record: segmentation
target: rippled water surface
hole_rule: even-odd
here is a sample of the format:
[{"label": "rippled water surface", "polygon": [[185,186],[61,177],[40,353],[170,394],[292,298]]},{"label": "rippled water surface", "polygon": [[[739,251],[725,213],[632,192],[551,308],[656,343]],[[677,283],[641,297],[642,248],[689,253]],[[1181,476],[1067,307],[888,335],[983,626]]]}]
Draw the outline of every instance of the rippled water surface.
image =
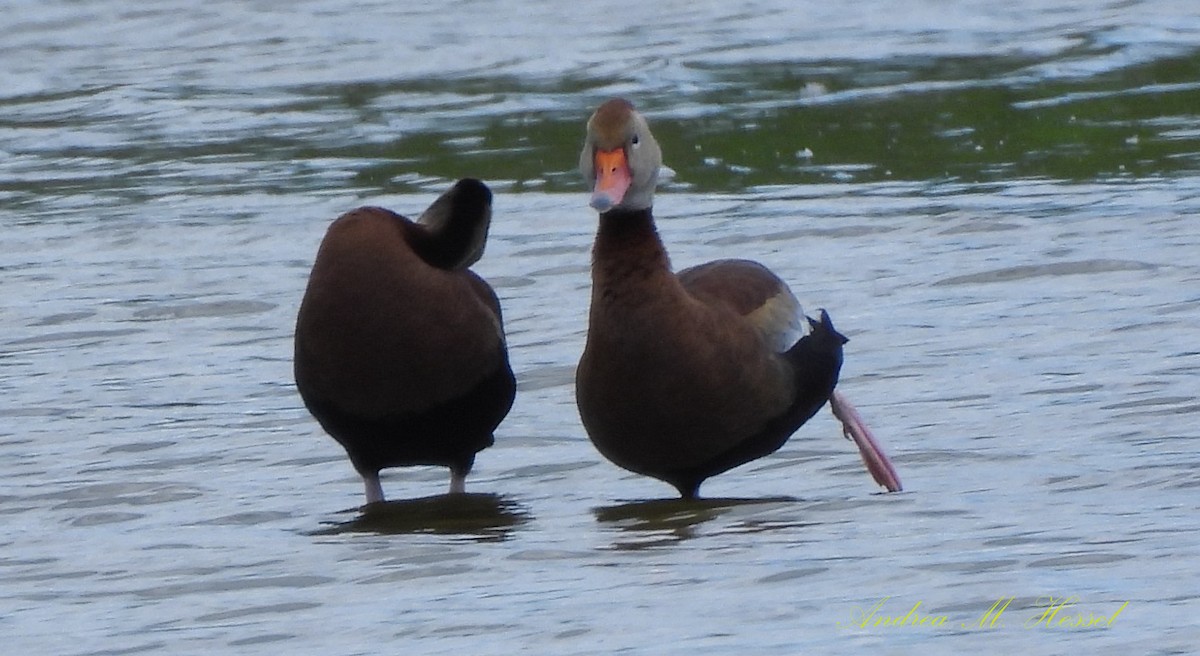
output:
[{"label": "rippled water surface", "polygon": [[[454,2],[415,10],[394,2],[8,2],[0,36],[0,634],[11,653],[572,654],[1032,653],[1189,654],[1200,644],[1200,536],[1200,15],[1190,1],[1057,2],[647,3]],[[677,267],[728,255],[760,259],[789,281],[807,308],[826,307],[851,339],[841,384],[890,450],[907,490],[880,495],[828,412],[809,423],[778,453],[707,482],[703,502],[673,502],[670,488],[608,465],[587,442],[574,408],[573,369],[583,345],[594,218],[574,169],[586,114],[604,97],[630,96],[649,115],[676,175],[658,195],[659,226]],[[291,379],[291,327],[317,243],[333,216],[366,202],[414,215],[459,175],[483,177],[497,192],[491,242],[477,267],[503,300],[520,394],[493,447],[480,455],[465,498],[445,498],[446,471],[420,468],[386,473],[387,506],[363,513],[361,484],[340,449],[304,411]]]}]

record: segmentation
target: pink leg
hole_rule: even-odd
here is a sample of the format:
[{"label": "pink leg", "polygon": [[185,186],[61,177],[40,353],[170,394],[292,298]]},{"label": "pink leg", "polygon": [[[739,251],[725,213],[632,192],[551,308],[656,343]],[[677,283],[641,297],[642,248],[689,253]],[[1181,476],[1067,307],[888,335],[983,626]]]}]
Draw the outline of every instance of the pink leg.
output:
[{"label": "pink leg", "polygon": [[367,504],[375,503],[384,501],[384,495],[379,476],[377,471],[374,475],[363,475]]},{"label": "pink leg", "polygon": [[461,494],[465,493],[465,486],[466,474],[452,469],[449,492],[451,494]]},{"label": "pink leg", "polygon": [[893,466],[853,405],[839,392],[835,390],[830,397],[830,406],[833,413],[842,423],[844,435],[855,443],[869,472],[877,483],[891,492],[902,491],[902,486]]}]

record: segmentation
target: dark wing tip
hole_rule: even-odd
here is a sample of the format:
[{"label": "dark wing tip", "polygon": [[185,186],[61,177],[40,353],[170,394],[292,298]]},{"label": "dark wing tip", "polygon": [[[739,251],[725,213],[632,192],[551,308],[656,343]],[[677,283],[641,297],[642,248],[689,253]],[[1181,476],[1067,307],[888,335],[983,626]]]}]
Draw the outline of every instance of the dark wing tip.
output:
[{"label": "dark wing tip", "polygon": [[837,331],[834,326],[828,313],[823,308],[819,310],[819,321],[810,317],[806,317],[814,336],[829,336],[834,337],[844,344],[848,342],[848,338]]}]

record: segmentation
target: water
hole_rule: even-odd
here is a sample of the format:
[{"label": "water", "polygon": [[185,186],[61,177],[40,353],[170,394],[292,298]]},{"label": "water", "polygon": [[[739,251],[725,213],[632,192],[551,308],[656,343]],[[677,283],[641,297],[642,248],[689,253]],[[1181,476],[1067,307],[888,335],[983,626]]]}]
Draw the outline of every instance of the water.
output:
[{"label": "water", "polygon": [[[797,654],[872,649],[884,653],[1191,653],[1197,640],[1200,357],[1195,332],[1200,313],[1200,21],[1191,2],[970,3],[643,3],[615,13],[609,6],[535,2],[457,3],[426,9],[333,0],[303,3],[9,2],[0,32],[0,266],[0,632],[12,653],[296,653]],[[609,94],[630,95],[647,111],[677,176],[658,197],[659,225],[677,267],[725,256],[756,257],[790,281],[807,308],[826,307],[851,339],[842,383],[891,452],[907,491],[880,495],[826,412],[772,456],[707,482],[704,503],[670,503],[671,489],[604,463],[587,442],[574,409],[572,371],[583,344],[593,217],[573,168],[587,112]],[[493,448],[481,453],[465,499],[444,499],[445,470],[393,470],[383,481],[392,503],[379,513],[361,514],[361,486],[344,456],[305,413],[290,379],[291,328],[310,263],[329,219],[364,202],[416,214],[457,175],[481,175],[498,191],[492,237],[478,271],[493,282],[504,304],[520,395]],[[1105,629],[1038,624],[1052,598],[1076,598],[1056,616],[1115,618]]]}]

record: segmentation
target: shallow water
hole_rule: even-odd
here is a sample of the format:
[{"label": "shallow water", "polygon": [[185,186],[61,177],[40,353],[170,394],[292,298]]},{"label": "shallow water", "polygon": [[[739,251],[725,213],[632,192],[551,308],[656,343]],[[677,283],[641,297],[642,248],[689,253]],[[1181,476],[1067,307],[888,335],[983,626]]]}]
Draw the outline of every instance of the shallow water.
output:
[{"label": "shallow water", "polygon": [[[333,1],[300,3],[10,3],[0,37],[0,489],[0,631],[13,653],[379,653],[830,653],[865,647],[884,653],[1191,653],[1197,643],[1200,455],[1200,230],[1200,17],[1189,2],[971,3],[668,3],[627,8],[538,2],[454,3],[437,9]],[[584,338],[594,217],[572,169],[589,108],[608,95],[627,94],[647,110],[677,176],[662,189],[655,212],[676,267],[725,256],[755,257],[787,279],[810,311],[824,306],[850,339],[841,388],[860,408],[892,455],[907,490],[880,495],[828,412],[811,421],[778,453],[707,482],[702,503],[672,502],[670,488],[612,467],[589,446],[574,408],[572,375]],[[291,382],[291,330],[308,269],[328,220],[364,202],[415,215],[457,175],[480,175],[498,190],[490,244],[477,270],[492,281],[503,303],[520,393],[492,448],[481,453],[464,499],[445,499],[446,471],[422,468],[386,473],[387,506],[361,513],[362,486],[342,453],[305,412]],[[1073,599],[1056,617],[1112,618],[1104,628],[1038,624],[1052,598]]]}]

